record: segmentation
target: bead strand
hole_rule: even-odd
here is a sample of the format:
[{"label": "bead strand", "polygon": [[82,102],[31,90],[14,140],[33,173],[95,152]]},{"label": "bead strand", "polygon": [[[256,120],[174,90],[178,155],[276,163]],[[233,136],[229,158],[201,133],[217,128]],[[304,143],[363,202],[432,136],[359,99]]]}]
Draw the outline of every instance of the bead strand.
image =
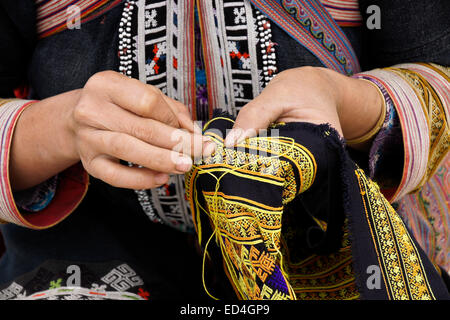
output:
[{"label": "bead strand", "polygon": [[[133,11],[136,4],[136,0],[127,0],[124,5],[124,7],[119,25],[119,43],[118,47],[119,65],[119,72],[129,77],[132,77],[132,37],[131,33],[132,17]],[[149,195],[146,190],[134,190],[137,196],[139,202],[143,210],[150,220],[157,223],[162,223],[162,221],[155,212]],[[128,162],[128,166],[131,167],[137,166],[131,162]],[[139,164],[137,167],[143,168]]]},{"label": "bead strand", "polygon": [[126,76],[131,77],[132,71],[132,67],[131,40],[131,23],[132,15],[134,8],[135,4],[135,0],[127,0],[124,6],[121,19],[119,25],[119,45],[118,49],[119,61],[119,71]]},{"label": "bead strand", "polygon": [[277,71],[276,63],[275,44],[272,40],[271,22],[258,10],[256,12],[256,19],[258,35],[260,43],[261,56],[262,56],[263,72],[264,88],[272,80],[275,75]]}]

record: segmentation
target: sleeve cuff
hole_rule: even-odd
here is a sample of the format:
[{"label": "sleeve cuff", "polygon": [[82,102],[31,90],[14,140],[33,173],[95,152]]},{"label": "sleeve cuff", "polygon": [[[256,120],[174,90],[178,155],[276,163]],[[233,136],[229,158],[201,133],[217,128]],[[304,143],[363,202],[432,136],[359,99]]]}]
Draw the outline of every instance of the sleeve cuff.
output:
[{"label": "sleeve cuff", "polygon": [[373,140],[368,155],[368,171],[370,178],[377,182],[386,198],[390,198],[395,192],[401,180],[404,161],[404,154],[402,130],[400,122],[394,103],[389,94],[386,88],[377,78],[367,74],[357,74],[352,77],[359,79],[363,79],[371,82],[379,88],[384,100],[384,105],[386,109],[384,121],[380,129]]},{"label": "sleeve cuff", "polygon": [[388,69],[377,69],[362,73],[362,75],[373,80],[381,88],[387,93],[392,102],[400,121],[403,143],[404,157],[402,175],[398,186],[389,190],[384,190],[384,194],[390,202],[394,202],[409,193],[415,190],[422,180],[426,172],[426,166],[428,161],[429,151],[429,137],[428,118],[422,109],[422,103],[409,84],[401,77]]},{"label": "sleeve cuff", "polygon": [[13,195],[12,189],[9,180],[9,160],[12,137],[17,120],[24,109],[35,101],[14,99],[12,100],[0,100],[0,133],[1,141],[0,164],[0,220],[4,223],[13,223],[25,227],[33,229],[43,229],[48,228],[58,223],[68,216],[79,205],[87,191],[88,185],[88,175],[80,163],[69,168],[59,174],[58,186],[52,199],[45,208],[37,212],[27,212],[19,209]]},{"label": "sleeve cuff", "polygon": [[409,63],[382,69],[377,69],[361,73],[356,76],[367,78],[379,86],[382,91],[386,92],[386,97],[391,100],[400,123],[403,146],[403,166],[402,175],[398,185],[384,193],[390,202],[395,202],[404,196],[420,189],[439,167],[448,151],[450,144],[450,132],[448,128],[448,120],[450,100],[448,93],[449,87],[449,70],[435,65],[422,63]]}]

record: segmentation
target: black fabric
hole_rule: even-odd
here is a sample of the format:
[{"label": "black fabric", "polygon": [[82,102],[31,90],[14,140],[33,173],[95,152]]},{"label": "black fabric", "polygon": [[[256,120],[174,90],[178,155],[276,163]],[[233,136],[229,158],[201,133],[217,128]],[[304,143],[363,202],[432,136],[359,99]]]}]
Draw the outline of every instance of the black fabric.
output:
[{"label": "black fabric", "polygon": [[415,62],[432,62],[446,66],[450,65],[450,2],[446,0],[429,0],[425,1],[409,0],[396,1],[388,0],[360,0],[360,10],[365,21],[370,15],[366,13],[369,6],[376,5],[380,7],[381,28],[371,30],[367,28],[362,28],[361,46],[362,48],[361,63],[363,70],[369,70],[374,68],[385,67],[400,63]]},{"label": "black fabric", "polygon": [[[359,168],[350,157],[345,148],[345,143],[334,129],[327,125],[318,125],[299,122],[276,126],[276,133],[269,129],[266,136],[272,139],[290,138],[307,149],[313,156],[317,165],[315,179],[312,186],[283,208],[281,235],[288,235],[283,253],[289,252],[290,261],[296,263],[312,254],[325,255],[336,253],[342,246],[345,219],[348,219],[348,231],[352,253],[352,259],[357,286],[362,299],[379,300],[392,299],[396,291],[386,287],[386,281],[380,281],[381,288],[375,290],[366,284],[368,276],[367,270],[369,266],[378,266],[392,284],[392,272],[399,261],[399,267],[405,275],[416,277],[421,272],[411,271],[409,257],[403,256],[411,242],[402,242],[403,237],[408,237],[407,227],[394,229],[396,213],[388,214],[389,210],[377,203],[383,200],[388,204],[378,189],[371,190],[369,186],[362,187],[356,172]],[[188,180],[186,188],[193,187],[187,194],[198,194],[199,208],[209,208],[203,196],[204,192],[219,192],[227,196],[238,196],[240,200],[232,200],[237,203],[246,201],[272,207],[282,207],[283,186],[276,186],[256,180],[256,177],[224,175],[220,166],[211,166],[216,163],[206,160],[197,167],[207,169],[210,174],[199,175]],[[413,255],[420,259],[420,266],[436,299],[450,299],[450,294],[444,281],[411,233],[408,234],[416,249]],[[225,120],[223,116],[209,122],[206,132],[221,133],[223,138],[234,122]],[[210,224],[207,217],[214,215],[202,213],[202,238],[205,243],[214,229],[205,230]],[[236,240],[228,247],[245,246],[247,252],[251,252],[250,245],[242,239],[226,234],[230,241]],[[310,218],[316,218],[326,222],[325,232]],[[264,243],[253,240],[259,251],[268,251]],[[384,237],[381,227],[400,233]],[[390,254],[396,250],[402,253],[397,256],[398,261],[391,262]],[[239,222],[234,218],[238,214],[231,210],[224,215],[230,214],[233,224]],[[393,247],[379,245],[378,241],[392,241]],[[418,299],[411,291],[406,295],[406,299]],[[219,188],[215,189],[217,180],[210,175],[221,177]],[[369,199],[369,194],[378,200],[373,202],[365,199]],[[228,254],[229,248],[222,248],[221,252]],[[222,255],[216,247],[215,257]],[[245,152],[250,152],[251,147],[246,147]],[[252,269],[253,273],[258,274],[258,269]],[[249,277],[248,282],[257,281]],[[246,162],[235,167],[245,166]],[[263,291],[261,283],[258,290]],[[221,262],[215,262],[220,268]],[[282,154],[279,159],[284,159]]]},{"label": "black fabric", "polygon": [[71,264],[90,263],[105,263],[114,266],[117,260],[130,264],[143,280],[154,299],[191,299],[195,300],[205,298],[201,278],[201,256],[196,250],[195,240],[191,235],[178,232],[169,227],[152,223],[139,209],[136,198],[132,190],[114,189],[91,177],[90,189],[86,197],[78,208],[66,219],[54,227],[44,230],[36,231],[10,224],[1,227],[7,249],[5,254],[0,261],[0,284],[2,288],[7,287],[9,281],[23,274],[39,268],[49,260],[62,260],[71,261]]},{"label": "black fabric", "polygon": [[82,88],[90,77],[95,73],[106,70],[118,70],[119,59],[117,54],[118,38],[118,22],[121,17],[122,7],[120,4],[102,16],[83,24],[80,29],[66,30],[39,41],[34,49],[30,67],[28,72],[30,85],[33,90],[33,98],[42,99],[72,90]]},{"label": "black fabric", "polygon": [[17,0],[5,0],[0,2],[0,93],[0,97],[5,98],[14,97],[13,90],[19,86],[26,84],[27,75],[27,71],[36,41],[35,12],[34,1],[26,0],[20,1],[20,8]]}]

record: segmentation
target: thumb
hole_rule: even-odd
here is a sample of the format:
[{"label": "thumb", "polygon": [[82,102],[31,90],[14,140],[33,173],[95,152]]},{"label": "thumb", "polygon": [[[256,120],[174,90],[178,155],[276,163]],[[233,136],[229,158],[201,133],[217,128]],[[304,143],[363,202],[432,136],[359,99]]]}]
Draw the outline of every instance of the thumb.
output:
[{"label": "thumb", "polygon": [[263,103],[263,101],[268,101],[260,95],[256,98],[244,106],[239,112],[232,130],[227,135],[225,141],[225,147],[232,147],[246,139],[257,135],[259,130],[266,129],[270,126],[269,125],[278,119],[282,111],[267,105],[267,103]]}]

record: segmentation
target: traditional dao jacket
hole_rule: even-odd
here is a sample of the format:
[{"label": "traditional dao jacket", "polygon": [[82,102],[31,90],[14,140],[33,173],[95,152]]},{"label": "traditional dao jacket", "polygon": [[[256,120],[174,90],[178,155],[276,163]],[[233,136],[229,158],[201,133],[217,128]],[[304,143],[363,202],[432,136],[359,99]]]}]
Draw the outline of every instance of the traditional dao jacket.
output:
[{"label": "traditional dao jacket", "polygon": [[[153,222],[167,224],[184,231],[195,229],[206,250],[223,262],[224,270],[238,297],[245,299],[437,299],[449,297],[442,279],[450,269],[448,257],[448,181],[450,132],[448,126],[449,104],[449,68],[430,63],[409,63],[363,72],[354,49],[341,26],[361,26],[362,20],[356,1],[246,0],[128,0],[123,2],[118,41],[119,72],[161,89],[163,93],[187,105],[194,120],[208,120],[215,116],[203,129],[217,144],[218,150],[212,157],[196,165],[187,176],[173,175],[167,185],[155,189],[134,191],[144,212]],[[301,123],[273,125],[267,137],[248,139],[236,150],[222,148],[224,134],[241,108],[259,94],[277,73],[281,63],[278,44],[272,40],[274,28],[281,30],[315,57],[320,64],[343,74],[367,80],[378,87],[385,100],[386,119],[370,150],[370,165],[356,165],[345,148],[345,143],[332,128]],[[21,203],[13,197],[9,182],[7,164],[0,167],[2,188],[0,217],[3,221],[35,229],[44,229],[59,223],[79,205],[87,191],[88,177],[79,164],[60,174],[58,184],[41,186],[39,191],[52,190],[44,204],[34,211],[35,203]],[[385,156],[382,145],[396,126],[400,131],[402,150],[402,172],[395,184],[384,184],[377,164],[393,160]],[[16,99],[1,100],[0,117],[2,136],[1,163],[8,163],[12,131],[19,115],[32,101]],[[42,39],[68,28],[59,11],[44,1],[37,1],[38,33]],[[97,17],[101,11],[118,5],[120,1],[84,1],[80,6],[82,23]],[[207,86],[206,103],[199,99],[199,84]],[[198,71],[198,56],[202,56],[203,83]],[[212,297],[215,289],[209,288]]]}]

